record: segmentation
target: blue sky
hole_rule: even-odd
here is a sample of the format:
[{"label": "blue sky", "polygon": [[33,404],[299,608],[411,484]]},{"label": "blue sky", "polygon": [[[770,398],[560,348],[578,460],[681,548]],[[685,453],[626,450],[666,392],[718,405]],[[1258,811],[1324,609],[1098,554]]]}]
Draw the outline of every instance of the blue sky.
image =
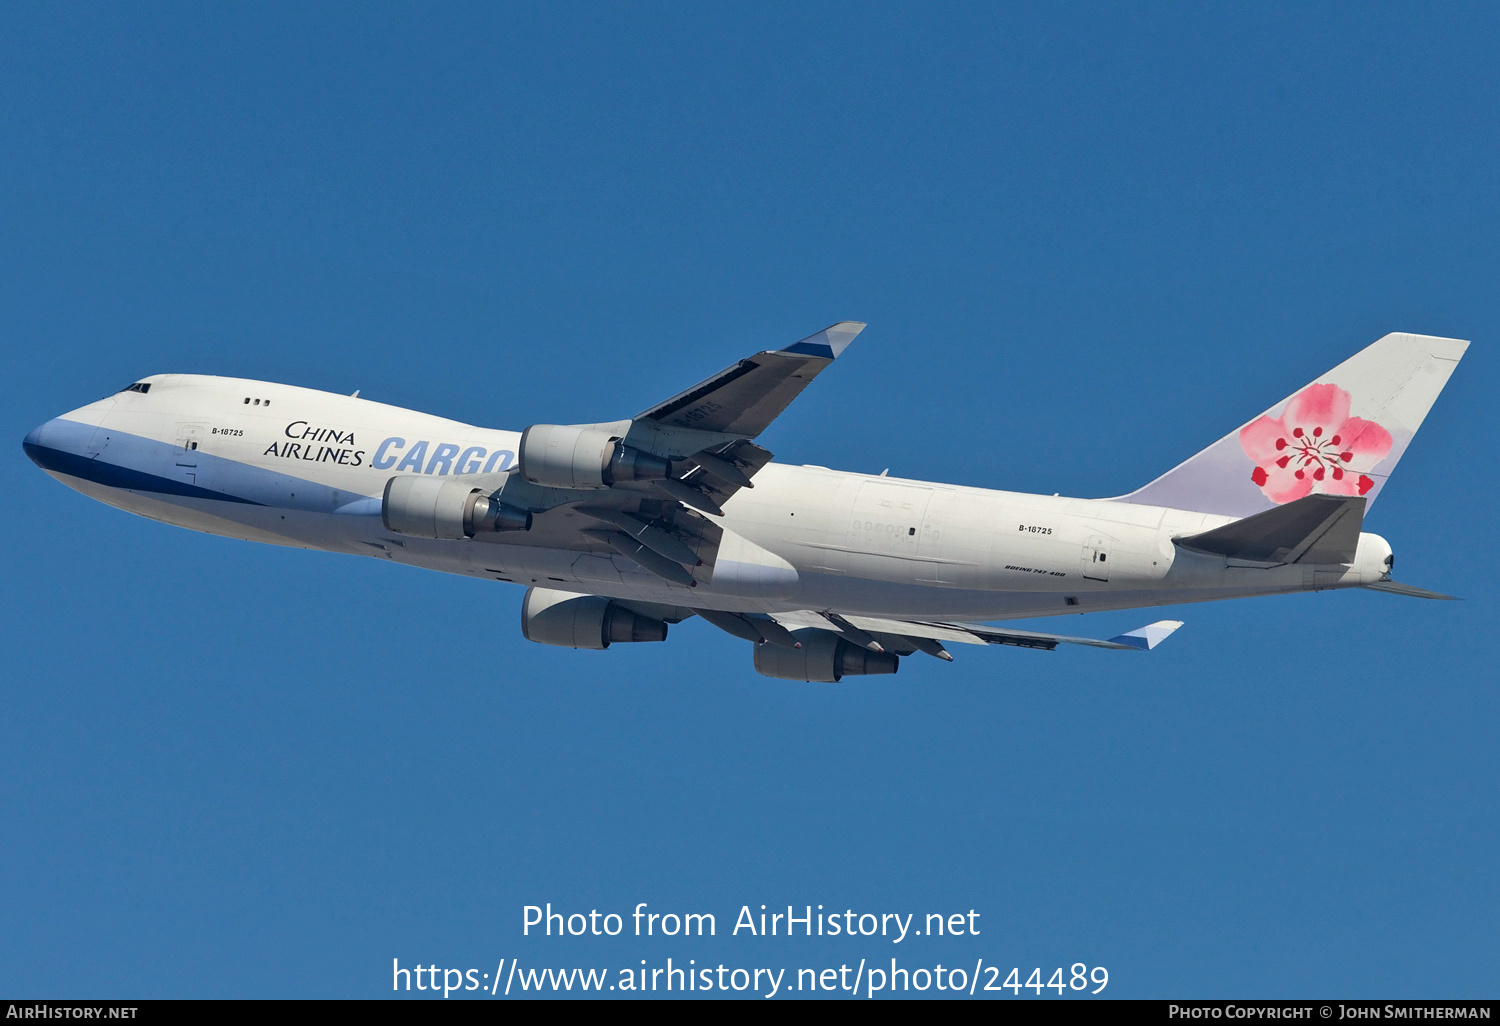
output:
[{"label": "blue sky", "polygon": [[[1500,154],[1499,15],[1492,5],[630,5],[51,5],[7,6],[0,22],[0,355],[11,398],[3,405],[5,725],[0,755],[0,991],[17,996],[382,996],[392,960],[449,967],[704,964],[818,967],[898,956],[904,965],[1107,966],[1110,996],[1494,996],[1497,795],[1493,527]],[[664,644],[582,653],[530,645],[518,633],[519,590],[345,557],[232,542],[135,518],[63,488],[27,462],[18,442],[33,425],[156,371],[231,374],[343,391],[497,428],[626,417],[735,361],[848,317],[871,326],[761,440],[784,461],[1024,491],[1112,496],[1142,484],[1389,330],[1476,340],[1366,523],[1394,544],[1399,578],[1465,598],[1441,605],[1369,593],[1312,595],[1175,609],[1188,626],[1152,655],[967,649],[952,666],[914,656],[897,676],[806,686],[757,677],[746,644],[692,621]],[[724,937],[741,904],[907,913],[979,910],[982,936],[904,942]],[[521,937],[523,904],[716,913],[721,935],[704,941]],[[1158,616],[1153,611],[1051,621],[1041,628],[1107,636]]]}]

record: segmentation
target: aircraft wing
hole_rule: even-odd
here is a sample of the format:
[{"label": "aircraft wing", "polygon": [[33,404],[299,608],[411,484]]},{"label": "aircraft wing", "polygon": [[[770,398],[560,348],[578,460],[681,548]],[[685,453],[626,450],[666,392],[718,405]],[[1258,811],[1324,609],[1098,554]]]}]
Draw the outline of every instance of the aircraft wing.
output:
[{"label": "aircraft wing", "polygon": [[1181,621],[1160,621],[1108,640],[1102,640],[965,623],[886,619],[806,610],[774,614],[773,619],[786,629],[811,628],[834,631],[849,640],[868,648],[871,644],[903,654],[918,650],[949,659],[941,643],[1001,645],[1052,650],[1062,643],[1121,650],[1150,650],[1183,625]]},{"label": "aircraft wing", "polygon": [[[494,499],[531,515],[528,543],[621,556],[664,580],[687,587],[711,580],[722,532],[710,518],[723,516],[723,505],[740,489],[754,487],[752,478],[774,457],[753,441],[866,326],[846,320],[779,350],[760,352],[628,421],[591,425],[533,427],[523,436],[519,468],[492,481],[475,479],[483,487],[499,486]],[[532,431],[546,431],[552,450],[577,452],[602,439],[621,447],[606,461],[611,473],[606,487],[573,488],[527,474],[527,439]],[[581,463],[599,466],[591,452]]]},{"label": "aircraft wing", "polygon": [[637,437],[641,428],[670,435],[676,428],[698,441],[675,462],[670,479],[654,482],[655,489],[691,508],[721,516],[723,503],[741,488],[753,487],[752,477],[773,458],[769,451],[750,441],[768,427],[822,370],[831,364],[867,325],[845,320],[780,350],[760,352],[633,418],[627,440]]},{"label": "aircraft wing", "polygon": [[762,352],[746,359],[670,399],[639,414],[634,420],[746,438],[757,437],[800,393],[867,326],[862,322],[843,321],[781,350]]}]

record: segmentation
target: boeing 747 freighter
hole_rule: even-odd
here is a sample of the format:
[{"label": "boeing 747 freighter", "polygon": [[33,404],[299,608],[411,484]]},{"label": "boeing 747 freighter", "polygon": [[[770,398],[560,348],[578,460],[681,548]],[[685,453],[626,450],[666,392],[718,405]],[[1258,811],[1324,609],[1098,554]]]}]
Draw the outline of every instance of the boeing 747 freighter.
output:
[{"label": "boeing 747 freighter", "polygon": [[1356,587],[1430,598],[1445,597],[1391,580],[1393,550],[1380,536],[1362,531],[1363,519],[1468,346],[1461,340],[1397,333],[1385,336],[1185,462],[1128,495],[1101,499],[1032,495],[779,464],[757,440],[789,403],[843,352],[865,325],[844,321],[786,348],[759,353],[630,419],[591,424],[535,424],[520,432],[481,428],[360,398],[259,381],[184,374],[157,374],[43,424],[25,437],[24,450],[45,472],[86,495],[152,519],[232,538],[360,555],[526,587],[520,629],[532,642],[584,649],[667,639],[668,626],[695,615],[754,646],[754,667],[769,677],[816,682],[897,671],[901,657],[919,652],[947,660],[954,643],[1052,649],[1062,643],[1128,650],[1149,650],[1181,624],[1164,620],[1106,641],[997,627],[989,621]]}]

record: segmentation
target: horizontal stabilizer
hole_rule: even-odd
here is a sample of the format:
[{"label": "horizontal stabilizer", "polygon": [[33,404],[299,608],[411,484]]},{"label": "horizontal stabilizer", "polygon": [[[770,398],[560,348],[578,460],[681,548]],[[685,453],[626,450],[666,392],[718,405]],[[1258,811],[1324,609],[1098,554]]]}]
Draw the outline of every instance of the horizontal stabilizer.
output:
[{"label": "horizontal stabilizer", "polygon": [[1447,595],[1410,585],[1404,584],[1389,580],[1385,580],[1362,586],[1366,588],[1398,595],[1427,599],[1454,601],[1456,597]]},{"label": "horizontal stabilizer", "polygon": [[1177,545],[1195,551],[1253,562],[1281,563],[1348,564],[1355,560],[1366,502],[1365,497],[1313,494],[1200,534],[1174,539]]}]

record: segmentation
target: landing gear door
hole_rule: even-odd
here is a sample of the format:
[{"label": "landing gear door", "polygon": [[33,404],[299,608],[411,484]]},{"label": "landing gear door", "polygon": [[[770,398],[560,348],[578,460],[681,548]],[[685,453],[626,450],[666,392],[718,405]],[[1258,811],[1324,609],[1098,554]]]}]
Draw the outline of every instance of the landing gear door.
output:
[{"label": "landing gear door", "polygon": [[1081,562],[1083,576],[1088,579],[1103,581],[1109,581],[1109,540],[1103,535],[1091,535],[1085,542],[1082,553]]}]

